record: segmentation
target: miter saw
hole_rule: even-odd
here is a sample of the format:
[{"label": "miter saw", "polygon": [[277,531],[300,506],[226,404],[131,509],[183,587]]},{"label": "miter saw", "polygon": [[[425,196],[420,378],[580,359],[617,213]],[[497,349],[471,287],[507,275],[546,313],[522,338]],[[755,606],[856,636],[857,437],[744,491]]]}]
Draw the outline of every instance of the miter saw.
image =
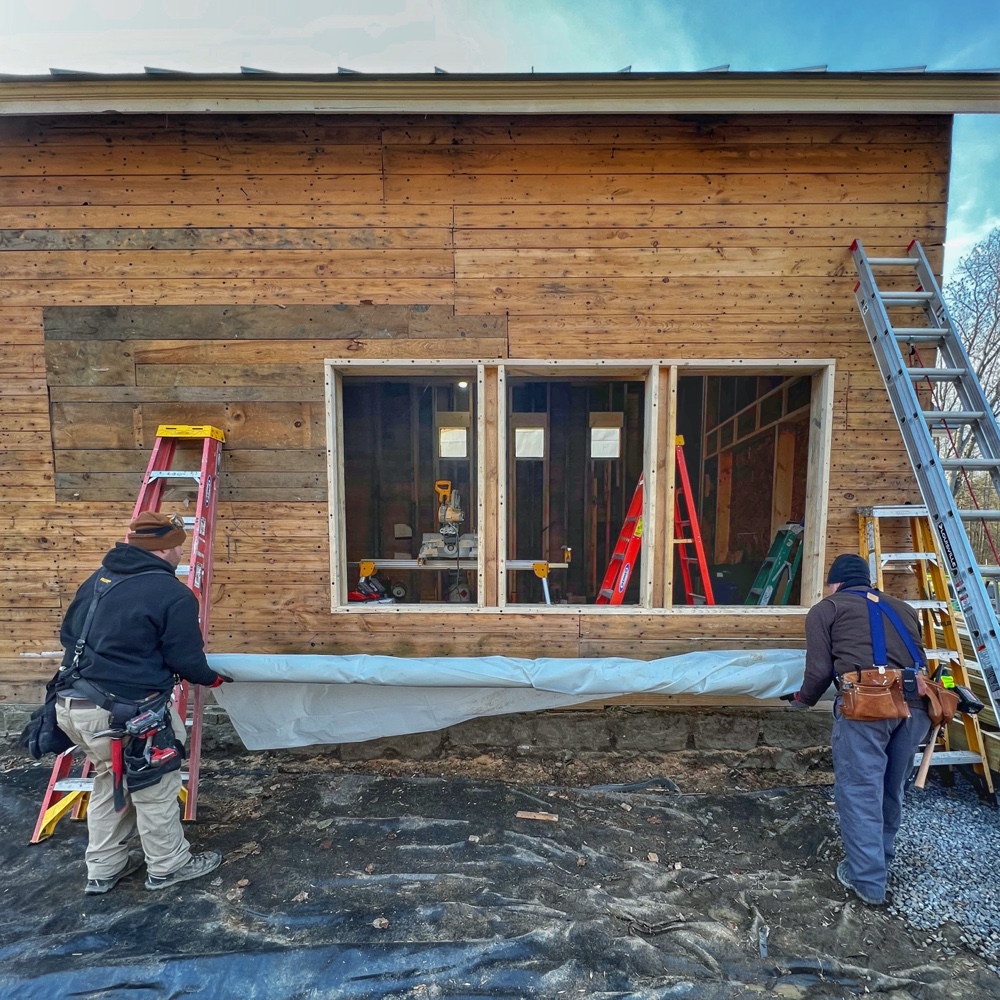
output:
[{"label": "miter saw", "polygon": [[478,555],[477,537],[475,533],[460,534],[460,527],[466,516],[461,504],[461,497],[458,491],[452,489],[452,481],[440,480],[435,482],[434,487],[438,503],[438,518],[440,526],[438,532],[424,533],[417,560],[423,561],[433,559],[476,559]]}]

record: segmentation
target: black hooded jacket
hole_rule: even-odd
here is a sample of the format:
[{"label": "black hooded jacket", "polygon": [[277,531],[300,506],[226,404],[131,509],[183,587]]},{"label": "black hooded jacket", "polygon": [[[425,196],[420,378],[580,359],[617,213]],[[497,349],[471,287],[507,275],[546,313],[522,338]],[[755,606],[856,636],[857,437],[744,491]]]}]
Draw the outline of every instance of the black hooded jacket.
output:
[{"label": "black hooded jacket", "polygon": [[[100,597],[80,663],[80,676],[122,700],[137,701],[155,693],[170,691],[177,676],[197,684],[212,685],[219,675],[208,666],[199,625],[197,597],[175,574],[173,566],[159,556],[136,546],[119,543],[104,557],[103,566],[82,584],[67,612],[60,632],[64,651],[63,667],[71,665],[74,646],[82,631],[98,576],[106,572],[127,577]],[[73,682],[67,677],[59,683],[59,690],[68,690]]]}]

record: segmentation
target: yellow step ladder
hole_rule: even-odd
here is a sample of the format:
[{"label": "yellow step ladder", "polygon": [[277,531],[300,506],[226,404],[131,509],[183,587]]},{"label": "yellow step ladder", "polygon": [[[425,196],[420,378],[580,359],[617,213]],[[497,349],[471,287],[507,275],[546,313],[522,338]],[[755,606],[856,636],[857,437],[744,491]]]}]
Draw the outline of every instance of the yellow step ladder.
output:
[{"label": "yellow step ladder", "polygon": [[[957,684],[972,688],[950,590],[950,584],[926,507],[911,505],[859,507],[859,552],[869,563],[874,587],[884,591],[884,574],[895,571],[913,572],[919,597],[909,601],[920,617],[923,643],[931,674],[939,664],[946,666]],[[943,728],[932,761],[933,766],[971,765],[979,780],[980,794],[993,800],[994,788],[982,731],[976,715],[961,714],[950,726]],[[882,545],[880,524],[882,520],[907,521],[912,549],[904,552],[885,552]],[[966,748],[951,749],[952,739]]]}]

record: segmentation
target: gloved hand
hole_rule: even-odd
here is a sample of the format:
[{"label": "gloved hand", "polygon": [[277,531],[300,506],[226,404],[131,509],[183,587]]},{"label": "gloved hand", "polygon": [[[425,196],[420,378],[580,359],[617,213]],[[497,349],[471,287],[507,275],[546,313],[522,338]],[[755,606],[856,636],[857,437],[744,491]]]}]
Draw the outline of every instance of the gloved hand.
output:
[{"label": "gloved hand", "polygon": [[798,692],[792,694],[781,696],[781,700],[788,702],[791,709],[796,711],[807,710],[811,707],[799,699]]},{"label": "gloved hand", "polygon": [[227,682],[233,682],[233,678],[226,675],[218,674],[216,678],[208,687],[213,689],[218,687]]}]

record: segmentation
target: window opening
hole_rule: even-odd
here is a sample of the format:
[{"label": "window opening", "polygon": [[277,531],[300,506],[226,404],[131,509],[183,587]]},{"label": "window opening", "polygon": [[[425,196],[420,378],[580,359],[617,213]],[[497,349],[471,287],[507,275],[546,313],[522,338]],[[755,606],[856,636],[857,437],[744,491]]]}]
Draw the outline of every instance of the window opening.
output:
[{"label": "window opening", "polygon": [[[795,375],[709,376],[679,379],[678,426],[686,426],[685,440],[701,443],[700,509],[702,530],[717,604],[744,604],[778,531],[789,522],[800,523],[805,519],[811,389],[811,377]],[[696,435],[691,419],[697,396],[703,396],[704,425]],[[793,583],[789,604],[800,603],[801,566]],[[689,453],[689,467],[694,467]]]},{"label": "window opening", "polygon": [[[450,377],[376,378],[343,374],[341,388],[344,480],[344,524],[349,604],[477,604],[478,538],[477,511],[477,443],[475,435],[475,393],[469,389],[469,380]],[[367,577],[365,571],[373,562],[374,573]]]},{"label": "window opening", "polygon": [[[535,561],[549,562],[548,599],[553,604],[593,604],[622,527],[634,490],[643,471],[645,422],[645,383],[641,380],[572,377],[526,376],[508,379],[507,581],[506,604],[546,604],[546,587],[533,568]],[[641,576],[636,565],[623,604],[639,605]],[[548,445],[529,455],[525,447],[528,440]]]},{"label": "window opening", "polygon": [[[833,364],[825,362],[806,374],[794,362],[752,374],[743,366],[712,363],[702,367],[577,361],[365,363],[327,361],[331,578],[334,607],[375,608],[385,598],[398,605],[509,608],[549,605],[595,605],[640,475],[645,477],[641,549],[630,574],[623,607],[687,608],[674,536],[674,440],[681,438],[717,605],[744,605],[777,535],[788,524],[803,524],[800,573],[784,603],[810,603],[820,594],[828,485]],[[613,605],[593,608],[598,615],[620,610]]]}]

